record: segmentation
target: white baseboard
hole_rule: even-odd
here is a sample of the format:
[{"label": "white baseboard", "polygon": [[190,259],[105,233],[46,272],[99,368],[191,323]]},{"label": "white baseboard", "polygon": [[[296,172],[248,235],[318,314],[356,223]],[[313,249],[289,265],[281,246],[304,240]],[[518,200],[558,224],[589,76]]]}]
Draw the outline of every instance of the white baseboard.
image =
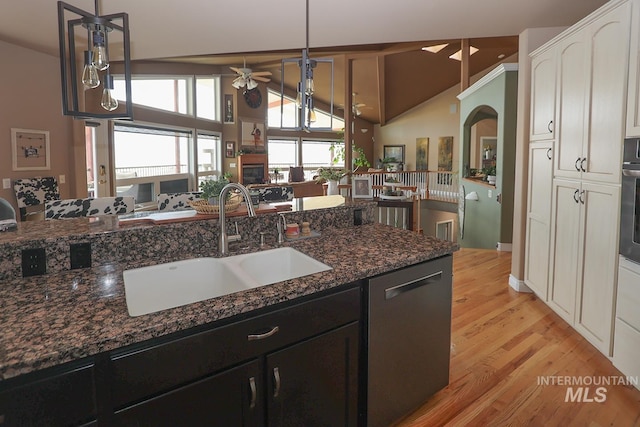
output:
[{"label": "white baseboard", "polygon": [[524,283],[524,281],[518,279],[510,273],[509,280],[509,285],[515,290],[519,292],[530,293],[534,292]]},{"label": "white baseboard", "polygon": [[498,242],[496,246],[496,249],[499,251],[512,252],[512,243],[502,243]]}]

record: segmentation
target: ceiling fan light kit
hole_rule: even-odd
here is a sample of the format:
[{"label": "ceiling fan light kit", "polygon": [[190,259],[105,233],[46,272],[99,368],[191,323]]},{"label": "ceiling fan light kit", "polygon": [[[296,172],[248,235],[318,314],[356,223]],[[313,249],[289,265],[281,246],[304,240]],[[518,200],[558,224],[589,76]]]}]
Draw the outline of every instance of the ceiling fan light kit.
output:
[{"label": "ceiling fan light kit", "polygon": [[[100,16],[98,0],[94,0],[95,14],[90,13],[58,0],[58,21],[63,110],[63,114],[79,118],[132,119],[130,44],[128,13],[119,13]],[[120,102],[112,95],[113,81],[111,62],[113,58],[118,58],[117,64],[122,64],[125,89],[125,99]],[[101,96],[92,90],[97,88],[102,84]],[[78,58],[84,59],[81,66],[82,72],[79,73]],[[86,38],[86,49],[83,49],[83,38]]]},{"label": "ceiling fan light kit", "polygon": [[231,70],[235,72],[237,76],[232,83],[232,85],[235,89],[239,89],[244,87],[248,90],[252,90],[258,87],[258,81],[267,83],[271,80],[265,76],[271,76],[272,73],[268,71],[260,71],[254,72],[246,66],[246,60],[244,60],[244,66],[241,68],[234,67],[230,67]]}]

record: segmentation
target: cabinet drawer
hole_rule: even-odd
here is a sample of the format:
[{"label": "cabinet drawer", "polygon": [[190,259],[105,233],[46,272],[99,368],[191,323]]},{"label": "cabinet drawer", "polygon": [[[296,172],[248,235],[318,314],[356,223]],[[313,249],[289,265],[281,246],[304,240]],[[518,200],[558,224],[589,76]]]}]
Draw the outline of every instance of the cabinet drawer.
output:
[{"label": "cabinet drawer", "polygon": [[94,369],[93,365],[74,368],[54,368],[38,372],[34,375],[28,375],[22,378],[18,377],[16,382],[10,380],[0,386],[0,426],[4,427],[13,426],[75,426],[82,425],[96,418],[95,392],[94,385]]},{"label": "cabinet drawer", "polygon": [[634,329],[620,319],[616,319],[615,328],[613,359],[613,364],[626,376],[640,378],[640,358],[637,357],[640,352],[640,331]]},{"label": "cabinet drawer", "polygon": [[149,345],[141,349],[113,353],[111,358],[113,377],[112,389],[113,403],[116,408],[158,392],[176,387],[246,360],[359,319],[360,307],[360,288],[356,287],[234,323],[184,337],[168,342],[149,341]]},{"label": "cabinet drawer", "polygon": [[640,270],[640,266],[633,265],[630,261],[621,259],[618,277],[618,287],[617,302],[616,317],[622,320],[640,332],[640,310],[637,308],[640,307],[640,273],[637,273],[631,269]]}]

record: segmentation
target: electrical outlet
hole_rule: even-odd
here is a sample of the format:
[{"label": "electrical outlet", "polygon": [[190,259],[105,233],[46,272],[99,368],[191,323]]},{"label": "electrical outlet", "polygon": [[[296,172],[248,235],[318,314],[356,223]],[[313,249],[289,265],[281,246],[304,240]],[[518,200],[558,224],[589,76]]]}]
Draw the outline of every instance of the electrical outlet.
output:
[{"label": "electrical outlet", "polygon": [[488,190],[488,198],[492,198],[493,194],[492,190]]},{"label": "electrical outlet", "polygon": [[59,178],[58,180],[59,184],[65,184],[66,182],[66,176],[62,174],[58,176],[60,177]]},{"label": "electrical outlet", "polygon": [[11,187],[11,183],[10,178],[4,178],[2,179],[3,189],[10,189]]},{"label": "electrical outlet", "polygon": [[70,263],[71,269],[87,268],[91,267],[91,243],[78,243],[76,244],[70,244]]},{"label": "electrical outlet", "polygon": [[39,248],[35,249],[26,249],[21,251],[22,255],[22,273],[23,277],[27,277],[39,275],[42,275],[46,273],[46,254],[44,248]]}]

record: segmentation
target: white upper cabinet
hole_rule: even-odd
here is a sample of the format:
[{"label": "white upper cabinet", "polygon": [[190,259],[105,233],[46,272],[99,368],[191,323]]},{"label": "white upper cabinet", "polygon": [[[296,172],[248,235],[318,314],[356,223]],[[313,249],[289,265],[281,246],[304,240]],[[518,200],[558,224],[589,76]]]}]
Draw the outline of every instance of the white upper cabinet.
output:
[{"label": "white upper cabinet", "polygon": [[555,176],[616,184],[620,182],[620,165],[624,132],[624,114],[626,103],[626,80],[628,65],[628,51],[630,2],[622,2],[587,25],[566,38],[559,44],[558,91],[556,114],[558,147],[554,170]]},{"label": "white upper cabinet", "polygon": [[556,87],[555,75],[556,75],[556,49],[549,49],[532,58],[531,73],[531,108],[530,129],[531,131],[530,140],[534,141],[539,140],[546,140],[554,138],[554,131]]},{"label": "white upper cabinet", "polygon": [[626,137],[640,137],[640,0],[633,0],[631,3],[631,30],[629,60],[628,93],[627,104]]}]

